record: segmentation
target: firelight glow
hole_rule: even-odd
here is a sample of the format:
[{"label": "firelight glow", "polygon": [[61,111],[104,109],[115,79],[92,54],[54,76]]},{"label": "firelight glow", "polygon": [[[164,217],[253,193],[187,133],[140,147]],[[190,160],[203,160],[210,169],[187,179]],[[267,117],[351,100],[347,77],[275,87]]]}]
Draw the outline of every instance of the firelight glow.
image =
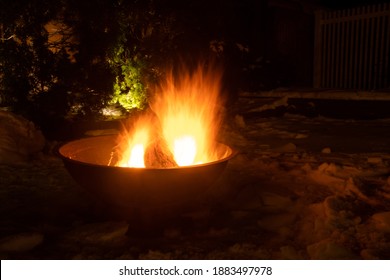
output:
[{"label": "firelight glow", "polygon": [[129,162],[128,160],[127,166],[132,167],[145,167],[144,161],[143,156],[144,158],[144,145],[142,144],[136,144],[131,150],[130,155]]},{"label": "firelight glow", "polygon": [[179,166],[187,166],[195,163],[196,149],[196,144],[195,139],[191,136],[184,136],[180,138],[175,140],[174,141],[174,158],[176,162]]},{"label": "firelight glow", "polygon": [[117,166],[128,167],[145,167],[144,159],[145,145],[149,140],[149,130],[145,128],[140,127],[141,123],[139,121],[137,126],[138,128],[131,138],[128,137],[126,140],[122,140],[127,144],[126,150],[122,153],[129,156],[125,157],[122,157],[121,161],[118,162]]},{"label": "firelight glow", "polygon": [[120,137],[119,150],[119,160],[116,166],[129,167],[164,167],[187,166],[210,162],[217,159],[217,153],[215,149],[215,141],[220,122],[218,111],[221,74],[213,69],[200,66],[193,72],[184,70],[180,72],[180,77],[176,77],[171,73],[167,75],[166,81],[160,84],[150,103],[151,112],[147,113],[136,122],[131,130],[126,133],[125,137]]}]

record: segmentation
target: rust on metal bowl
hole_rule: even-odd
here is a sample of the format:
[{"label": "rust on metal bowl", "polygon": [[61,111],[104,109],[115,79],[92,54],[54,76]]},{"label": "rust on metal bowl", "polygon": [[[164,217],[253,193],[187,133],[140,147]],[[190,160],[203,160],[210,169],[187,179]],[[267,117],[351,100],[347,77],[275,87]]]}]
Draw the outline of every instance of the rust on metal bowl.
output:
[{"label": "rust on metal bowl", "polygon": [[229,146],[218,143],[217,150],[221,155],[221,159],[213,162],[185,167],[165,168],[136,168],[108,166],[113,148],[115,145],[116,135],[85,138],[69,142],[61,146],[58,151],[64,163],[65,167],[77,183],[104,201],[119,207],[143,209],[164,207],[170,205],[184,203],[203,193],[216,181],[224,170],[228,162],[235,154]]}]

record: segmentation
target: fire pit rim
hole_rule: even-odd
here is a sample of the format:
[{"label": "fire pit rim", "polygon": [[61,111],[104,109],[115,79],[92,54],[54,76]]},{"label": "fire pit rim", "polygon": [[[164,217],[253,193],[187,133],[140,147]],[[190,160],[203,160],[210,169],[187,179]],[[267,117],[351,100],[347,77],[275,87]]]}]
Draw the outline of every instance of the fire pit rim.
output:
[{"label": "fire pit rim", "polygon": [[115,134],[109,135],[104,135],[84,137],[68,141],[64,143],[59,145],[56,150],[56,154],[63,160],[87,166],[96,166],[108,168],[113,168],[117,170],[119,169],[124,170],[157,170],[155,171],[162,170],[180,170],[193,168],[204,167],[209,165],[218,164],[218,163],[228,161],[237,155],[238,151],[234,149],[230,146],[220,142],[217,142],[218,145],[222,145],[226,147],[230,153],[229,155],[217,160],[208,162],[206,163],[189,165],[189,166],[168,167],[164,168],[160,167],[156,168],[157,167],[128,167],[108,165],[89,163],[84,161],[76,160],[62,154],[60,150],[67,145],[79,141],[95,138],[113,137]]}]

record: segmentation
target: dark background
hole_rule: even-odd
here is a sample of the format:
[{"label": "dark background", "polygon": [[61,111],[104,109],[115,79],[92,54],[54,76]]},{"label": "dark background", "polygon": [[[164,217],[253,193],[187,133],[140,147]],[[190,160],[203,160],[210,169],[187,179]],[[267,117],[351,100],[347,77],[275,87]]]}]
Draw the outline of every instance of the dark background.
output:
[{"label": "dark background", "polygon": [[[152,84],[161,76],[166,66],[184,62],[190,67],[202,60],[213,60],[224,68],[224,92],[233,103],[239,91],[251,91],[268,90],[282,87],[293,88],[309,88],[313,86],[314,12],[319,9],[338,9],[355,7],[361,5],[387,2],[362,0],[354,1],[320,0],[207,0],[189,1],[167,0],[128,1],[92,0],[85,1],[71,0],[52,1],[48,0],[20,1],[1,0],[0,13],[1,40],[0,49],[1,68],[0,93],[0,106],[29,117],[45,130],[57,125],[70,116],[84,119],[95,118],[112,97],[114,79],[121,73],[121,62],[132,60],[140,67],[145,84]],[[62,22],[72,38],[57,43],[55,53],[50,50],[49,34],[44,26],[50,22]],[[112,63],[117,54],[122,49],[119,62]]]}]

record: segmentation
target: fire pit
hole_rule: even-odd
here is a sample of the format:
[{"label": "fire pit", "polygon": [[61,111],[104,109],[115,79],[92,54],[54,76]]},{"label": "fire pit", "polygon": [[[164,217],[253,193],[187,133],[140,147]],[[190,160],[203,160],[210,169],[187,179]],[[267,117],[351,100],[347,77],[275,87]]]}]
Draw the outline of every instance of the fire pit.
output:
[{"label": "fire pit", "polygon": [[231,148],[216,141],[221,121],[220,78],[219,72],[209,68],[200,67],[194,72],[181,71],[178,78],[168,74],[166,82],[161,84],[149,101],[149,109],[143,111],[141,115],[131,117],[124,124],[122,132],[118,135],[89,138],[73,141],[62,146],[58,151],[68,171],[78,183],[107,202],[113,205],[129,218],[135,220],[134,224],[142,224],[142,229],[153,228],[168,216],[179,216],[182,211],[182,207],[191,202],[213,184],[225,168],[228,161],[234,154]]},{"label": "fire pit", "polygon": [[73,141],[59,147],[59,153],[64,163],[65,167],[77,183],[99,197],[104,201],[121,208],[153,209],[169,207],[186,203],[201,194],[216,181],[225,168],[228,161],[234,154],[231,148],[223,144],[217,144],[218,153],[222,156],[219,160],[203,164],[190,166],[167,168],[144,168],[109,166],[113,148],[115,144],[116,136],[98,136]]}]

